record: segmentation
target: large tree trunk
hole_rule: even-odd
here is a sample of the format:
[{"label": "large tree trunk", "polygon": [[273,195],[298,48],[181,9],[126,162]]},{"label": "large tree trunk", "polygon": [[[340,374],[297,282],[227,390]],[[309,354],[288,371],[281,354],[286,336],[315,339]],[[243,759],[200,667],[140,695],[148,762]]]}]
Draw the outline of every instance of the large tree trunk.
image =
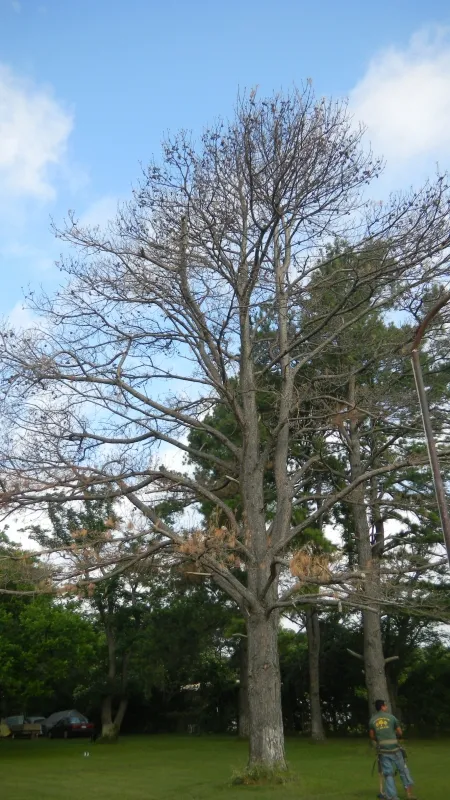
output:
[{"label": "large tree trunk", "polygon": [[385,662],[381,631],[380,616],[379,611],[372,611],[364,610],[363,615],[364,641],[364,657],[365,675],[370,713],[374,713],[374,704],[377,699],[382,699],[389,704],[389,695],[385,671]]},{"label": "large tree trunk", "polygon": [[306,627],[308,643],[309,677],[310,710],[311,716],[311,737],[313,741],[320,742],[325,740],[325,736],[322,718],[320,696],[320,629],[318,613],[316,608],[312,607],[306,611]]},{"label": "large tree trunk", "polygon": [[249,664],[248,679],[249,683],[248,692],[250,717],[249,768],[262,765],[267,768],[286,768],[281,703],[281,686],[278,649],[278,616],[275,611],[268,617],[264,614],[254,613],[250,614],[247,622],[248,638],[248,658]]},{"label": "large tree trunk", "polygon": [[247,637],[240,638],[239,657],[239,676],[240,680],[239,689],[238,733],[241,738],[249,738],[250,730],[248,684],[248,644]]},{"label": "large tree trunk", "polygon": [[[247,587],[253,598],[247,603],[248,669],[248,693],[250,728],[248,769],[261,766],[266,770],[286,769],[281,701],[281,684],[278,649],[278,633],[279,613],[273,608],[278,598],[279,568],[269,558],[270,544],[282,540],[290,527],[292,508],[292,485],[287,474],[289,447],[289,423],[293,392],[294,375],[286,346],[289,317],[286,293],[287,277],[290,264],[290,243],[286,243],[286,253],[282,257],[279,247],[279,230],[273,232],[275,250],[278,317],[278,347],[283,354],[280,359],[281,383],[277,431],[273,460],[273,466],[276,489],[276,509],[269,536],[266,515],[265,478],[268,452],[261,446],[260,431],[260,417],[256,393],[261,385],[255,378],[254,336],[249,303],[253,269],[248,261],[244,245],[236,286],[239,309],[241,346],[240,355],[239,400],[240,405],[238,410],[243,438],[240,466],[240,480],[245,548],[252,555],[248,562]],[[248,211],[243,209],[243,225],[247,225]],[[254,259],[261,258],[258,246]]]},{"label": "large tree trunk", "polygon": [[113,697],[110,695],[103,697],[101,712],[101,725],[102,723],[101,740],[104,742],[112,742],[116,741],[119,735],[121,726],[128,706],[128,699],[124,697],[120,699],[119,705],[115,716],[113,716]]},{"label": "large tree trunk", "polygon": [[[117,741],[128,704],[128,700],[126,692],[129,653],[126,653],[122,660],[122,673],[121,678],[122,690],[117,711],[114,717],[113,713],[114,695],[112,691],[103,697],[101,712],[101,722],[102,728],[100,741],[106,743]],[[109,625],[105,622],[105,629],[108,647],[108,682],[111,688],[114,684],[116,675],[116,644],[114,634]]]},{"label": "large tree trunk", "polygon": [[[374,704],[377,699],[382,699],[389,703],[389,696],[386,677],[379,604],[376,602],[380,592],[380,567],[379,558],[373,555],[366,504],[367,489],[362,482],[351,494],[351,498],[359,567],[365,573],[364,590],[371,608],[362,610],[364,641],[364,659],[365,677],[370,715],[374,710]],[[355,480],[363,474],[364,468],[362,462],[358,423],[352,419],[350,423],[350,448],[351,480]],[[350,384],[349,401],[352,408],[356,406],[354,377]]]},{"label": "large tree trunk", "polygon": [[389,703],[389,695],[385,671],[385,660],[382,637],[380,611],[377,601],[380,589],[379,582],[379,565],[377,560],[373,559],[370,538],[370,530],[366,514],[364,490],[358,489],[354,501],[354,511],[355,529],[358,546],[358,557],[359,567],[365,572],[365,593],[369,598],[371,609],[363,609],[362,614],[364,641],[364,667],[370,714],[374,712],[374,704],[377,699],[382,699]]},{"label": "large tree trunk", "polygon": [[101,711],[101,741],[112,741],[118,738],[112,715],[113,699],[111,695],[103,696]]}]

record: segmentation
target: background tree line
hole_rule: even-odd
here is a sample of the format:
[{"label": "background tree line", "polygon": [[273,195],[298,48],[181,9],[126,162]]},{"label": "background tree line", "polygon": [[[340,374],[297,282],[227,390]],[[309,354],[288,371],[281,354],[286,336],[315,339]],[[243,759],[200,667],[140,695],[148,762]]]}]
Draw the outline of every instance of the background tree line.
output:
[{"label": "background tree line", "polygon": [[[67,600],[48,596],[0,595],[0,716],[23,713],[48,715],[63,708],[76,706],[96,722],[98,730],[110,735],[111,719],[116,719],[116,733],[222,733],[248,735],[248,705],[245,693],[244,627],[233,606],[219,590],[210,590],[200,579],[190,578],[178,572],[169,579],[156,579],[150,572],[133,581],[140,602],[139,635],[135,635],[135,620],[130,632],[130,617],[138,613],[128,590],[102,586],[100,596]],[[399,658],[388,665],[386,674],[394,710],[408,728],[408,735],[446,735],[450,730],[450,704],[445,701],[450,683],[450,649],[442,627],[418,616],[387,614],[382,617],[382,640],[385,653]],[[363,664],[351,655],[363,650],[364,631],[357,614],[320,612],[320,669],[318,676],[323,737],[365,734],[367,722],[367,691]],[[299,615],[285,620],[278,633],[282,687],[283,724],[287,735],[314,736],[311,708],[311,680],[305,608]],[[2,588],[25,590],[40,562],[35,558],[24,574],[23,553],[2,536],[1,557],[12,552],[23,560],[17,562],[1,561]],[[115,598],[106,624],[102,604],[109,592]],[[111,651],[107,639],[113,629],[115,669],[111,669]],[[128,655],[126,675],[123,670],[124,649]]]}]

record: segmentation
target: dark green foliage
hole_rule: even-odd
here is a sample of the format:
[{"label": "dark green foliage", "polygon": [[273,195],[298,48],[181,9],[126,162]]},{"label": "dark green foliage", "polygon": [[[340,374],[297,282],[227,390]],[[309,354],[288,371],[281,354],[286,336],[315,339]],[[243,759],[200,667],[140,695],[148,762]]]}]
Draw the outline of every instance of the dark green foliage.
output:
[{"label": "dark green foliage", "polygon": [[0,715],[19,713],[49,713],[61,707],[71,707],[76,689],[86,674],[94,669],[100,650],[98,637],[92,623],[75,604],[63,605],[52,602],[50,598],[40,597],[31,601],[15,601],[13,609],[0,600]]}]

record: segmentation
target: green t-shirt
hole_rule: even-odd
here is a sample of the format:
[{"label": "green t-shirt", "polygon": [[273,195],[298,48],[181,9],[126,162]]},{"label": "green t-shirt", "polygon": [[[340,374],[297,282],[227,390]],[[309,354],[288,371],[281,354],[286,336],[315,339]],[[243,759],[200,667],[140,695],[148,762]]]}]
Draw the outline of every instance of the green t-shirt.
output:
[{"label": "green t-shirt", "polygon": [[401,725],[395,716],[386,712],[380,711],[372,716],[369,723],[369,729],[374,731],[377,743],[381,751],[390,751],[397,750],[399,747],[395,731]]}]

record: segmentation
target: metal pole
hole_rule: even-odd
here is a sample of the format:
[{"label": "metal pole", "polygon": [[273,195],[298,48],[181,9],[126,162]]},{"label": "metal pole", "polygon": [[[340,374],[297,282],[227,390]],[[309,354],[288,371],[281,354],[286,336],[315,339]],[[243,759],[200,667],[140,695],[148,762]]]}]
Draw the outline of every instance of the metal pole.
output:
[{"label": "metal pole", "polygon": [[440,310],[450,299],[450,291],[439,300],[426,316],[416,332],[411,356],[416,386],[427,444],[429,458],[433,476],[435,491],[449,564],[450,566],[450,517],[447,502],[445,488],[440,466],[436,445],[434,438],[427,397],[420,362],[419,347],[427,326]]},{"label": "metal pole", "polygon": [[420,404],[423,423],[426,436],[429,458],[433,476],[435,491],[448,558],[450,566],[450,516],[448,510],[444,485],[441,472],[436,446],[434,439],[428,405],[426,392],[421,371],[419,351],[413,349],[412,356],[412,362],[416,386]]}]

